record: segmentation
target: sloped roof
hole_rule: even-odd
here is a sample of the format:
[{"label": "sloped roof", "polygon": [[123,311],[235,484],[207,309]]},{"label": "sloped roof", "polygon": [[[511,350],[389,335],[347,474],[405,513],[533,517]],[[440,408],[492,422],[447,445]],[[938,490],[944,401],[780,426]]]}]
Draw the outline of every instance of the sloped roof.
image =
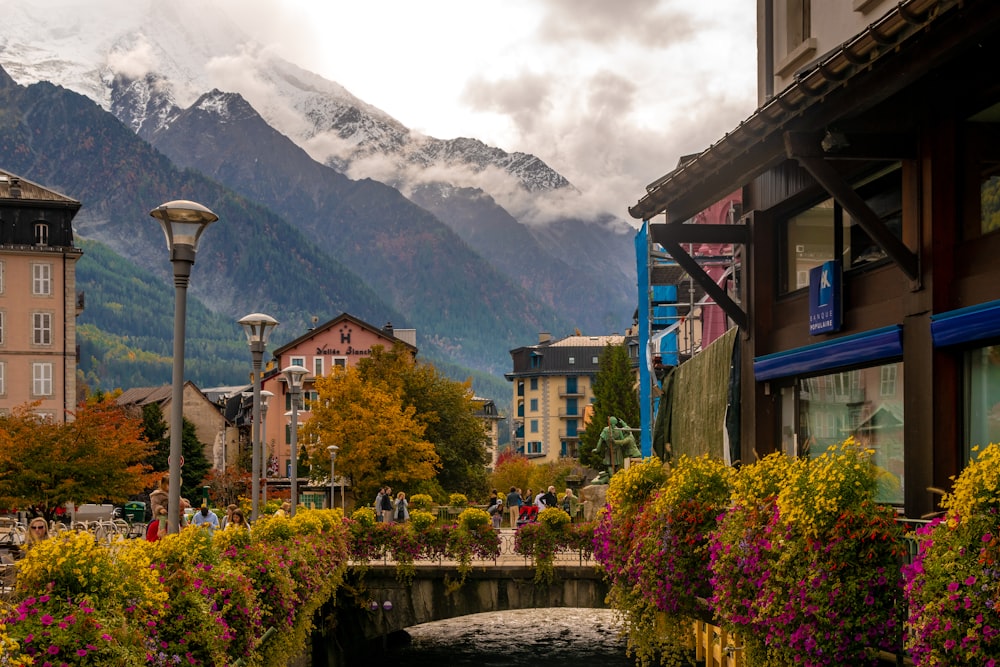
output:
[{"label": "sloped roof", "polygon": [[348,321],[359,327],[366,329],[384,338],[399,342],[416,354],[417,347],[391,333],[391,324],[384,328],[375,326],[361,320],[347,313],[343,313],[321,325],[309,330],[301,336],[274,350],[272,354],[274,358],[278,358],[287,351],[333,328],[343,322]]},{"label": "sloped roof", "polygon": [[44,202],[47,206],[55,203],[78,209],[82,206],[80,202],[64,195],[7,171],[0,169],[0,200],[15,200],[20,203],[35,202]]}]

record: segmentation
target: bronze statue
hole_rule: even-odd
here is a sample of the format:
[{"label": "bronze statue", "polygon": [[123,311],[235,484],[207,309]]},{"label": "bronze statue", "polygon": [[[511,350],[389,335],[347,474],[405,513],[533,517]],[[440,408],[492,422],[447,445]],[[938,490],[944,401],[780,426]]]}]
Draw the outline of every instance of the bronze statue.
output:
[{"label": "bronze statue", "polygon": [[633,434],[627,423],[616,417],[610,417],[608,426],[603,428],[594,449],[595,453],[602,455],[605,468],[591,483],[596,484],[607,484],[611,476],[623,467],[625,458],[641,457],[641,453],[638,448]]}]

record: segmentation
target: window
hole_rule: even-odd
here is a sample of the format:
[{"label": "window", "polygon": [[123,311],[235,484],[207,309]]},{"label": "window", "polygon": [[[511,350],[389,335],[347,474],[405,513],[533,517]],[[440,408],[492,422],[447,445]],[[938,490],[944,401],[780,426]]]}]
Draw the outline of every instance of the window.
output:
[{"label": "window", "polygon": [[5,276],[5,262],[0,259],[0,294],[4,294]]},{"label": "window", "polygon": [[347,368],[347,357],[331,357],[331,368]]},{"label": "window", "polygon": [[880,396],[885,397],[891,397],[895,396],[897,388],[897,369],[895,365],[882,366],[881,373]]},{"label": "window", "polygon": [[570,376],[566,378],[566,393],[571,395],[578,393],[578,378],[574,376]]},{"label": "window", "polygon": [[537,419],[532,419],[534,420],[530,420],[530,432],[533,433],[538,433],[539,431],[539,423]]},{"label": "window", "polygon": [[568,359],[568,364],[571,365],[575,365],[575,357],[571,356]]},{"label": "window", "polygon": [[578,402],[576,398],[566,398],[566,415],[578,415]]},{"label": "window", "polygon": [[49,362],[36,362],[32,364],[33,382],[32,392],[34,397],[47,397],[53,395],[53,365]]},{"label": "window", "polygon": [[533,398],[531,399],[530,400],[530,411],[535,412],[539,411],[538,410],[538,400],[537,398]]},{"label": "window", "polygon": [[[303,391],[299,393],[298,410],[303,412],[305,409],[305,397],[307,392]],[[288,411],[292,409],[292,396],[291,392],[285,392],[285,410]]]},{"label": "window", "polygon": [[47,346],[52,344],[52,314],[43,312],[37,312],[33,314],[33,344]]},{"label": "window", "polygon": [[965,452],[962,460],[967,461],[974,457],[973,447],[978,446],[983,447],[989,443],[1000,442],[1000,345],[994,345],[973,350],[967,354],[965,381],[965,403],[966,407],[965,424]]},{"label": "window", "polygon": [[[592,359],[592,364],[595,365],[599,365],[599,357],[597,356],[593,356]],[[636,357],[638,353],[636,351]]]},{"label": "window", "polygon": [[32,266],[32,294],[36,296],[46,296],[51,295],[52,291],[51,282],[51,264],[45,263],[34,263]]},{"label": "window", "polygon": [[1000,102],[979,112],[971,117],[966,125],[965,160],[969,174],[978,174],[978,178],[966,178],[967,189],[964,194],[964,203],[963,229],[965,238],[971,239],[1000,230]]},{"label": "window", "polygon": [[541,365],[541,361],[542,357],[538,354],[533,352],[530,357],[530,368],[534,369],[538,369]]},{"label": "window", "polygon": [[578,437],[578,420],[574,419],[569,419],[566,423],[566,433],[567,437]]},{"label": "window", "polygon": [[526,454],[533,455],[541,455],[543,452],[542,442],[538,441],[528,441],[526,444]]},{"label": "window", "polygon": [[5,325],[5,312],[0,310],[0,346],[4,345]]},{"label": "window", "polygon": [[324,359],[321,357],[315,357],[313,361],[313,372],[314,376],[319,377],[324,376]]},{"label": "window", "polygon": [[[827,198],[806,209],[788,217],[782,230],[783,258],[780,282],[781,292],[786,293],[808,287],[809,271],[827,261],[840,259],[845,270],[857,269],[886,258],[886,254],[833,198]],[[902,233],[902,171],[898,162],[889,167],[854,184],[854,189],[892,234],[901,239]]]},{"label": "window", "polygon": [[533,391],[537,391],[538,389],[538,378],[531,378],[530,381],[530,390]]},{"label": "window", "polygon": [[5,379],[6,373],[5,362],[0,361],[0,396],[6,396],[6,391]]},{"label": "window", "polygon": [[47,223],[39,222],[34,224],[34,245],[48,245],[49,237],[49,226]]},{"label": "window", "polygon": [[880,482],[879,501],[900,505],[903,501],[903,465],[904,459],[903,436],[904,421],[902,388],[903,363],[891,363],[882,365],[796,380],[792,386],[781,390],[781,414],[783,449],[789,454],[815,458],[852,435],[864,446],[874,449],[873,463],[889,473],[886,480]]},{"label": "window", "polygon": [[305,357],[290,357],[290,365],[297,366],[301,366],[305,368]]},{"label": "window", "polygon": [[312,406],[318,403],[319,398],[317,390],[302,391],[303,405],[303,409],[307,411],[311,411]]}]

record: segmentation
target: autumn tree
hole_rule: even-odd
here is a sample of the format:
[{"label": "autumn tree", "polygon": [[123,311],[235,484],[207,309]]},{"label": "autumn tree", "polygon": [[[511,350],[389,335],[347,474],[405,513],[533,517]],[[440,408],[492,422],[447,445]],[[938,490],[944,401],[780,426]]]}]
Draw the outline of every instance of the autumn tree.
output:
[{"label": "autumn tree", "polygon": [[357,498],[373,498],[379,486],[385,483],[399,489],[434,478],[440,462],[433,445],[425,437],[425,426],[415,417],[415,407],[403,405],[400,389],[392,390],[376,383],[365,382],[357,368],[335,369],[330,375],[317,378],[315,383],[318,399],[312,404],[310,420],[301,428],[298,440],[307,451],[314,470],[329,470],[330,456],[326,448],[334,443],[340,448],[336,460],[337,474],[348,478]]},{"label": "autumn tree", "polygon": [[580,453],[580,460],[582,464],[595,469],[604,469],[603,457],[593,452],[603,428],[609,425],[609,418],[613,416],[623,420],[631,427],[637,427],[639,423],[639,406],[637,394],[634,387],[635,379],[630,358],[626,346],[607,344],[599,356],[599,368],[592,385],[594,397],[593,407],[594,411],[581,438]]},{"label": "autumn tree", "polygon": [[388,350],[379,346],[373,347],[371,355],[358,363],[358,370],[365,381],[379,384],[385,388],[401,390],[403,405],[415,408],[415,418],[426,427],[425,438],[433,443],[441,464],[436,480],[446,492],[462,492],[470,497],[485,497],[488,489],[488,437],[482,420],[477,415],[470,382],[457,382],[440,374],[433,365],[417,362],[409,351],[399,344]]},{"label": "autumn tree", "polygon": [[80,405],[72,421],[58,422],[33,414],[31,405],[15,409],[12,414],[0,416],[0,504],[9,508],[29,509],[51,521],[58,508],[69,502],[77,504],[96,502],[120,503],[152,484],[151,470],[147,462],[152,446],[143,436],[141,420],[131,416],[109,396],[100,396]]}]

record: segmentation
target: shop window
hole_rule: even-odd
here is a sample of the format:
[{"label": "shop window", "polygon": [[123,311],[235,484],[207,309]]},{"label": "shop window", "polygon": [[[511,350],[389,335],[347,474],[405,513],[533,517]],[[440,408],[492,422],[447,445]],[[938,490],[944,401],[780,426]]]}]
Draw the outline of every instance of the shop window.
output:
[{"label": "shop window", "polygon": [[972,116],[966,126],[966,160],[971,178],[966,179],[967,188],[965,196],[964,237],[969,239],[1000,230],[1000,102]]},{"label": "shop window", "polygon": [[[782,250],[781,293],[787,293],[808,287],[809,271],[825,262],[839,258],[847,271],[860,268],[885,259],[885,253],[841,205],[830,197],[786,218],[782,232]],[[852,184],[856,191],[871,209],[896,237],[902,238],[902,174],[900,165],[896,162],[892,166]]]},{"label": "shop window", "polygon": [[799,379],[781,390],[782,448],[787,454],[815,458],[852,436],[862,445],[874,450],[873,462],[887,473],[880,486],[879,501],[893,504],[903,504],[904,425],[903,408],[903,363],[892,363],[865,368]]},{"label": "shop window", "polygon": [[974,446],[984,447],[988,444],[1000,442],[1000,345],[994,345],[973,350],[966,355],[966,409],[965,450],[962,461],[967,461],[975,457]]}]

